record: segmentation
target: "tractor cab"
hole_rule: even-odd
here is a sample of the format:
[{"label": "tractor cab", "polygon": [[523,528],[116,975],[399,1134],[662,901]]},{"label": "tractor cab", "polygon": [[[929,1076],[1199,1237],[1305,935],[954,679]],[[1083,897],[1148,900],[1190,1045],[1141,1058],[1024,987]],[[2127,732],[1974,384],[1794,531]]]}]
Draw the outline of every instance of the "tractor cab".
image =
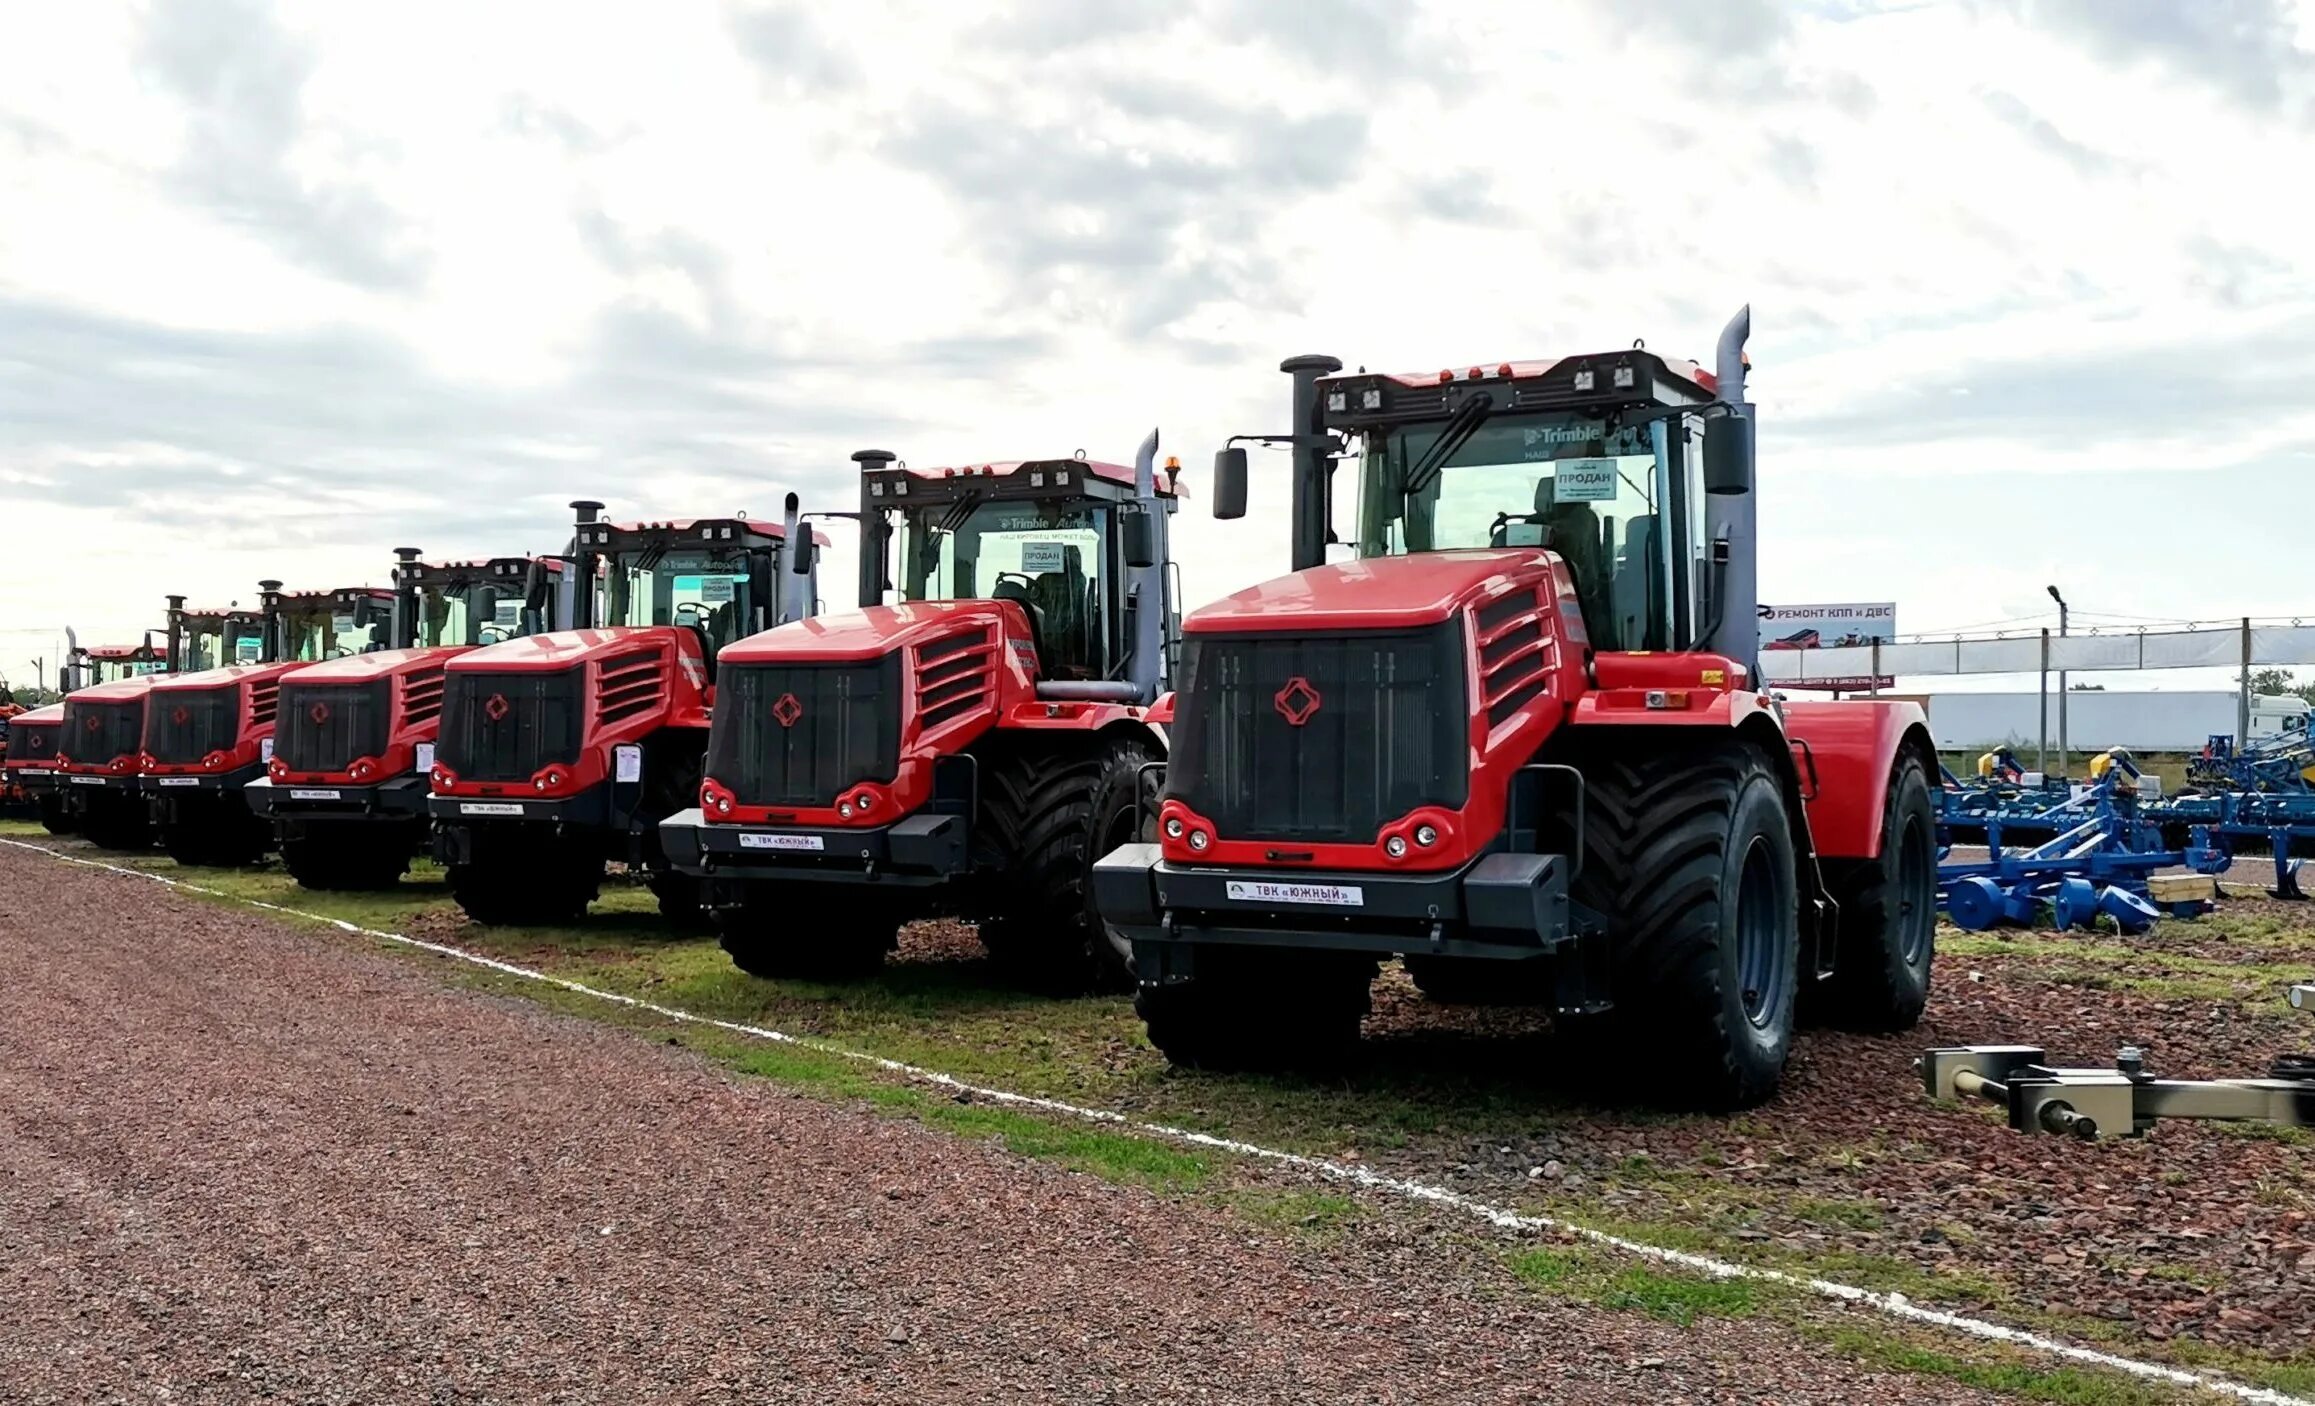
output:
[{"label": "tractor cab", "polygon": [[234,608],[186,608],[183,595],[169,597],[169,625],[166,648],[167,672],[191,673],[235,665],[256,664],[264,658],[266,642],[265,620],[261,611]]},{"label": "tractor cab", "polygon": [[553,594],[558,589],[564,564],[559,561],[518,556],[436,563],[422,561],[416,548],[398,548],[394,576],[396,588],[390,637],[398,648],[474,647],[534,634],[549,627]]},{"label": "tractor cab", "polygon": [[[1013,601],[1028,619],[1041,697],[1108,697],[1148,704],[1165,672],[1159,639],[1171,638],[1178,623],[1163,605],[1149,612],[1150,640],[1137,648],[1143,601],[1159,594],[1137,590],[1135,577],[1164,559],[1165,515],[1172,510],[1179,461],[1168,460],[1146,501],[1136,490],[1136,468],[1078,458],[1007,462],[921,470],[902,466],[889,452],[870,450],[853,455],[862,466],[862,607],[884,604],[889,591],[903,604],[936,601]],[[897,544],[898,583],[889,573]]]},{"label": "tractor cab", "polygon": [[148,640],[138,645],[97,646],[76,648],[71,666],[77,687],[117,682],[167,670],[168,664],[165,649]]},{"label": "tractor cab", "polygon": [[695,634],[711,681],[718,650],[747,636],[811,614],[816,578],[809,554],[800,572],[785,553],[792,540],[802,553],[811,554],[814,545],[795,528],[744,517],[611,523],[598,519],[601,503],[574,503],[579,516],[575,541],[579,557],[575,621],[581,628],[678,627]]},{"label": "tractor cab", "polygon": [[299,592],[270,593],[266,602],[277,632],[271,657],[278,662],[310,663],[390,648],[395,594],[392,588],[359,587]]},{"label": "tractor cab", "polygon": [[[1696,364],[1635,348],[1624,351],[1415,374],[1341,373],[1331,357],[1290,363],[1307,408],[1306,435],[1326,452],[1299,454],[1295,513],[1298,565],[1307,536],[1313,565],[1334,544],[1332,504],[1336,456],[1357,467],[1354,556],[1363,559],[1460,549],[1546,548],[1560,558],[1572,579],[1588,643],[1596,651],[1656,651],[1690,648],[1716,624],[1706,506],[1706,419],[1724,416],[1714,376]],[[1243,450],[1224,453],[1222,499],[1243,483]]]}]

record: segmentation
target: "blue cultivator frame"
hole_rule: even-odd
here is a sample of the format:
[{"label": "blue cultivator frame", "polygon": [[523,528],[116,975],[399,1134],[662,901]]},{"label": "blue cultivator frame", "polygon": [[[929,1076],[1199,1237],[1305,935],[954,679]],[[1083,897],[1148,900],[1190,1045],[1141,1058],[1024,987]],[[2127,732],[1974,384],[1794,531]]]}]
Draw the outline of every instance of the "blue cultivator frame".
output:
[{"label": "blue cultivator frame", "polygon": [[[2164,828],[2145,817],[2134,793],[2123,785],[2127,773],[2118,766],[2082,797],[2051,802],[2047,793],[2013,789],[2006,795],[1974,796],[1968,788],[1948,792],[1939,875],[1939,904],[1957,926],[1967,930],[2037,923],[2046,906],[2060,930],[2088,927],[2103,914],[2125,933],[2143,932],[2162,916],[2191,916],[2207,910],[2207,900],[2157,901],[2149,880],[2160,871],[2184,868],[2212,876],[2227,869],[2231,859],[2204,829],[2191,829],[2189,842],[2178,849],[2163,846]],[[1982,859],[1956,859],[1950,851],[1955,828],[1969,835],[1982,826],[1988,855]],[[2026,849],[2011,849],[2004,833],[2021,829],[2041,841]]]}]

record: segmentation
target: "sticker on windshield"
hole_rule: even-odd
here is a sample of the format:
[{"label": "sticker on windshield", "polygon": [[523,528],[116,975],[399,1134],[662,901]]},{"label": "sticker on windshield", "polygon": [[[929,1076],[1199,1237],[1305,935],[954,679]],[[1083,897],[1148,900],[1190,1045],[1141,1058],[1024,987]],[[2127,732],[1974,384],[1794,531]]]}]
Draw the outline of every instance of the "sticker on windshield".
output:
[{"label": "sticker on windshield", "polygon": [[332,626],[333,634],[338,637],[343,637],[351,635],[355,626],[355,617],[351,614],[341,614],[332,616]]},{"label": "sticker on windshield", "polygon": [[1618,474],[1614,459],[1563,459],[1555,464],[1554,495],[1558,502],[1612,501],[1616,498]]},{"label": "sticker on windshield", "polygon": [[262,641],[251,638],[240,638],[235,641],[235,658],[239,664],[253,664],[259,661],[262,651]]},{"label": "sticker on windshield", "polygon": [[1066,543],[1058,540],[1030,540],[1021,543],[1022,572],[1034,574],[1063,571],[1066,567]]},{"label": "sticker on windshield", "polygon": [[524,603],[520,598],[509,598],[497,599],[494,603],[494,624],[511,630],[519,626],[521,613]]},{"label": "sticker on windshield", "polygon": [[700,577],[699,588],[700,599],[703,604],[718,605],[730,602],[736,598],[736,582],[729,576]]}]

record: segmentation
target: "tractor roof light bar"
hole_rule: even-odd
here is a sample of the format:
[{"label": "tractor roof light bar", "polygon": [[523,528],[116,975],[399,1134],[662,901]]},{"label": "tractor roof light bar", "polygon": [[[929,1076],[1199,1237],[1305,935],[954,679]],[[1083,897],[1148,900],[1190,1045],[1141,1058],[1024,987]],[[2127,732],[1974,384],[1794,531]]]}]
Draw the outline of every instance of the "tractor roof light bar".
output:
[{"label": "tractor roof light bar", "polygon": [[[2304,1127],[2315,1126],[2315,1055],[2282,1055],[2265,1078],[2166,1081],[2146,1072],[2144,1048],[2124,1046],[2111,1069],[2048,1066],[2042,1048],[2025,1046],[1974,1046],[1931,1049],[1915,1064],[1927,1092],[1935,1098],[1980,1100],[2004,1106],[2013,1130],[2065,1135],[2088,1141],[2108,1136],[2140,1136],[2161,1119],[2251,1122]],[[2315,1015],[2315,983],[2291,986],[2287,997],[2292,1008]]]}]

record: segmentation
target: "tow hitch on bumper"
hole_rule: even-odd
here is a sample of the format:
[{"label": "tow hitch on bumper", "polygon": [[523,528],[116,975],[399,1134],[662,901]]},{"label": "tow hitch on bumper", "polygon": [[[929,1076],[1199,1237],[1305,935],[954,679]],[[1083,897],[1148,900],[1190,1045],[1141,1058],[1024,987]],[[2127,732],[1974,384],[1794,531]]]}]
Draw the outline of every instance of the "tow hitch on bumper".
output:
[{"label": "tow hitch on bumper", "polygon": [[694,808],[671,815],[660,824],[660,844],[671,865],[682,873],[711,880],[781,879],[860,882],[866,880],[921,887],[949,882],[970,871],[970,818],[953,812],[920,811],[881,828],[801,828],[707,822],[701,809]]}]

